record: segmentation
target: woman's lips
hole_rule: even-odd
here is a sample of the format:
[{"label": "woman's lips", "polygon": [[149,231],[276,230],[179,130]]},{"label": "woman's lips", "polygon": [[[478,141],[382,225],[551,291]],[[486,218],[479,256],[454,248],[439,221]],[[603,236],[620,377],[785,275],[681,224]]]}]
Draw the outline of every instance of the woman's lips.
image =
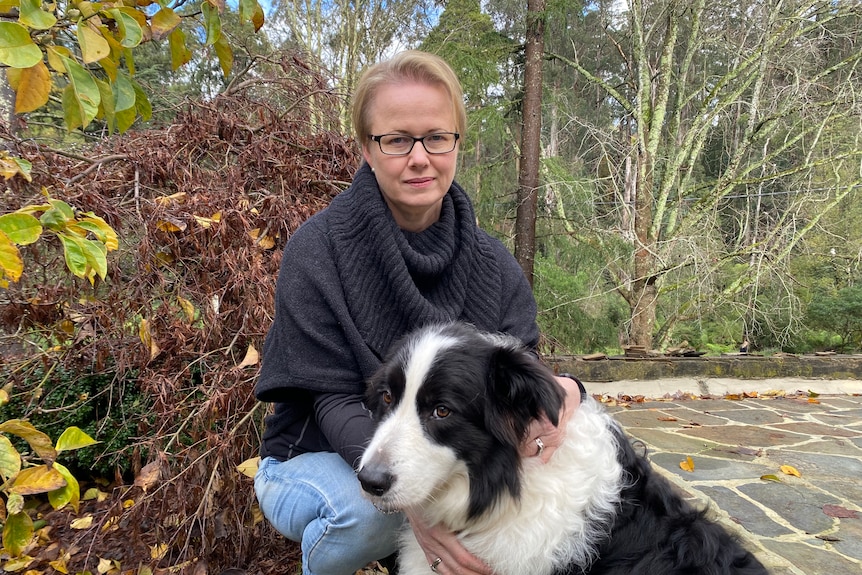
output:
[{"label": "woman's lips", "polygon": [[406,180],[406,183],[413,186],[423,186],[428,184],[434,181],[434,178],[428,177],[426,178],[414,178]]}]

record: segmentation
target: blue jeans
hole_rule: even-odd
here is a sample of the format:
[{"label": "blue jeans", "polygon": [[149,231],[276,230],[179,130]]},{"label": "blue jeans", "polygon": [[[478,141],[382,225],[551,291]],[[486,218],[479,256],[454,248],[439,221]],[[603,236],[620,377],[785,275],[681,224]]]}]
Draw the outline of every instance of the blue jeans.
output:
[{"label": "blue jeans", "polygon": [[264,516],[285,538],[301,543],[303,575],[351,575],[372,561],[391,555],[397,549],[397,533],[404,522],[403,514],[386,515],[377,510],[361,493],[361,488],[353,469],[337,453],[319,452],[302,454],[284,462],[268,457],[261,461],[254,482],[255,492]]}]

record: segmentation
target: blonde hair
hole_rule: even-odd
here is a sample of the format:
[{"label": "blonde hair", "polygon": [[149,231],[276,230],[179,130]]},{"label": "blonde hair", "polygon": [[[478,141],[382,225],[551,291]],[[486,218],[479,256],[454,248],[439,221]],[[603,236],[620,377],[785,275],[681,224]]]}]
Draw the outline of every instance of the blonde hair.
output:
[{"label": "blonde hair", "polygon": [[456,122],[456,131],[464,136],[466,129],[466,112],[461,84],[453,70],[442,58],[430,53],[414,50],[397,53],[393,58],[373,65],[363,73],[354,91],[352,103],[352,121],[355,135],[360,145],[365,145],[370,133],[368,122],[369,109],[378,90],[382,86],[411,81],[429,85],[442,86],[448,94],[452,103]]}]

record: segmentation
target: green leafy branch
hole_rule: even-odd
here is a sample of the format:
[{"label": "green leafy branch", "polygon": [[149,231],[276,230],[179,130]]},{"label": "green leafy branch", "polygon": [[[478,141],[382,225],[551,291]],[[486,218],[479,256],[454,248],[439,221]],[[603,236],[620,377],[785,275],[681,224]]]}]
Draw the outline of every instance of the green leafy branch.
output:
[{"label": "green leafy branch", "polygon": [[0,287],[8,287],[9,281],[18,282],[25,267],[18,247],[35,243],[46,231],[54,234],[60,241],[63,248],[67,268],[76,276],[88,279],[92,285],[97,275],[104,280],[107,275],[107,252],[118,249],[117,233],[102,218],[90,212],[78,212],[65,202],[48,197],[47,191],[43,188],[48,203],[37,205],[30,205],[8,214],[0,215],[0,283]]},{"label": "green leafy branch", "polygon": [[[225,75],[229,74],[233,64],[233,54],[225,36],[221,32],[221,16],[225,9],[225,0],[202,0],[199,11],[182,14],[174,10],[184,4],[158,0],[158,10],[151,10],[152,0],[92,2],[88,0],[71,0],[43,5],[42,0],[0,0],[0,13],[18,16],[17,21],[0,20],[0,65],[8,66],[7,77],[15,95],[15,113],[33,112],[48,103],[56,76],[65,77],[65,86],[62,90],[62,106],[66,129],[86,128],[95,118],[103,119],[109,132],[127,130],[139,116],[146,120],[152,115],[151,105],[145,92],[133,78],[135,71],[133,49],[146,41],[168,39],[173,70],[177,69],[190,61],[192,54],[180,25],[183,17],[200,18],[206,46],[212,46]],[[257,31],[264,24],[264,14],[258,0],[240,0],[238,8],[241,21],[251,23]]]}]

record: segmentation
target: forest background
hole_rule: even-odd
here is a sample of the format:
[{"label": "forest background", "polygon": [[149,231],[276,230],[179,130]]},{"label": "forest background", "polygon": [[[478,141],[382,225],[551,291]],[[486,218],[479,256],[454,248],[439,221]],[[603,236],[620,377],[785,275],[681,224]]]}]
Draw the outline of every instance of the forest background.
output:
[{"label": "forest background", "polygon": [[[5,268],[0,303],[3,391],[0,419],[25,418],[52,437],[76,424],[102,443],[61,457],[78,478],[98,488],[86,511],[66,507],[48,514],[51,534],[34,528],[11,553],[4,529],[5,567],[37,569],[62,560],[68,570],[215,569],[237,564],[266,572],[295,559],[295,552],[262,523],[242,464],[255,456],[265,409],[251,395],[262,342],[271,320],[273,291],[283,244],[297,226],[347,185],[360,157],[348,125],[349,96],[362,68],[402,48],[415,47],[441,54],[460,74],[469,115],[456,177],[474,198],[479,224],[510,245],[534,284],[545,354],[618,353],[627,345],[656,349],[685,345],[713,353],[736,350],[746,339],[760,353],[862,350],[862,151],[861,4],[847,1],[678,2],[669,0],[583,3],[568,0],[332,1],[225,2],[56,2],[0,0],[0,58],[4,112],[0,161],[6,179],[0,214],[37,214],[45,229],[37,241],[17,241],[14,229],[0,256],[19,255],[20,268]],[[46,510],[42,502],[18,513],[36,516]],[[90,516],[90,528],[72,529],[73,520]]]}]

